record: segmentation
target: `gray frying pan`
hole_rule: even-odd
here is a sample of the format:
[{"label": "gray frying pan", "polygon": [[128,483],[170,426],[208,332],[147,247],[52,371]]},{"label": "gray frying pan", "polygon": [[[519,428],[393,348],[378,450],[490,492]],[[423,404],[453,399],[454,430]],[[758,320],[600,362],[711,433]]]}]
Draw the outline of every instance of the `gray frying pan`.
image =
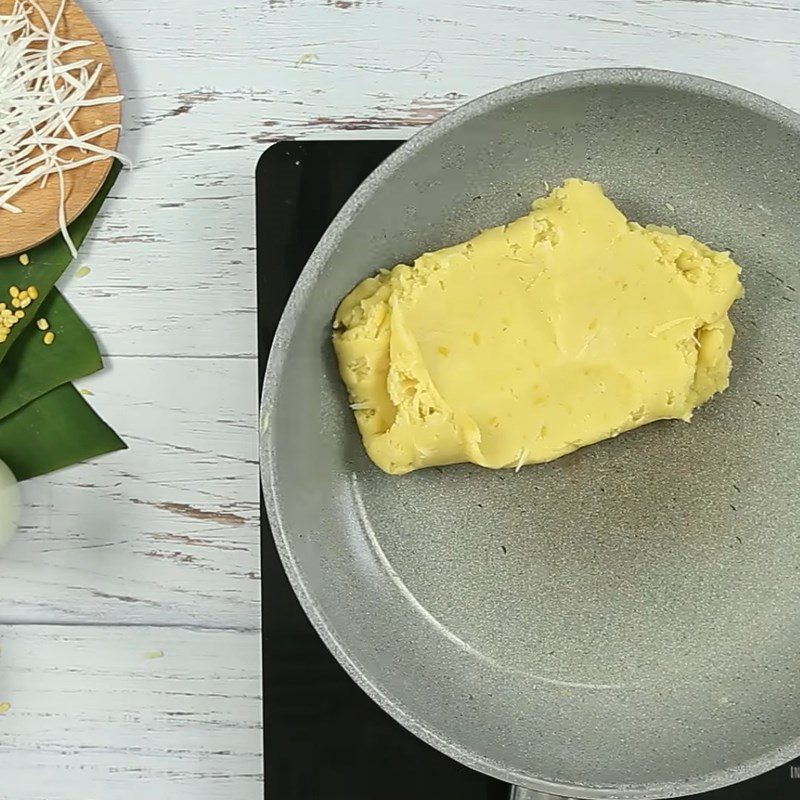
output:
[{"label": "gray frying pan", "polygon": [[[417,135],[376,170],[343,209],[311,257],[286,308],[270,357],[263,395],[261,447],[264,490],[277,545],[296,593],[327,645],[361,687],[392,716],[431,745],[472,767],[524,788],[517,797],[661,798],[701,792],[755,775],[800,755],[800,347],[800,117],[760,97],[697,77],[644,70],[603,70],[555,75],[510,87],[467,104]],[[697,413],[694,423],[658,422],[545,465],[498,473],[470,466],[423,470],[400,478],[383,475],[365,456],[339,380],[329,339],[332,314],[340,298],[371,271],[464,239],[525,212],[532,197],[572,175],[597,180],[633,220],[675,225],[716,246],[730,248],[742,266],[747,295],[735,308],[734,374],[731,388]]]}]

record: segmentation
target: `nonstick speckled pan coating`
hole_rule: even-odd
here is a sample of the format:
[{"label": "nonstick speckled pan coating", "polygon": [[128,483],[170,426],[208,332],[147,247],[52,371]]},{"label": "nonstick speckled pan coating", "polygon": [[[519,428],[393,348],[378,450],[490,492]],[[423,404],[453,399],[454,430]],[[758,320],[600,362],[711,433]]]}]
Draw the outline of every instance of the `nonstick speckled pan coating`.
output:
[{"label": "nonstick speckled pan coating", "polygon": [[[503,89],[460,108],[414,137],[371,175],[335,220],[304,270],[280,324],[268,365],[262,407],[262,467],[266,501],[280,554],[299,598],[326,643],[357,682],[394,717],[429,743],[476,769],[533,789],[582,798],[657,798],[700,792],[762,772],[800,754],[800,269],[800,117],[742,90],[690,76],[645,70],[597,70],[549,76]],[[732,387],[697,413],[693,423],[659,422],[541,466],[497,473],[469,466],[423,470],[398,479],[379,472],[365,456],[337,374],[330,339],[331,316],[339,300],[364,276],[524,214],[533,198],[571,175],[597,181],[632,220],[674,225],[717,247],[729,248],[742,266],[746,297],[736,304]]]}]

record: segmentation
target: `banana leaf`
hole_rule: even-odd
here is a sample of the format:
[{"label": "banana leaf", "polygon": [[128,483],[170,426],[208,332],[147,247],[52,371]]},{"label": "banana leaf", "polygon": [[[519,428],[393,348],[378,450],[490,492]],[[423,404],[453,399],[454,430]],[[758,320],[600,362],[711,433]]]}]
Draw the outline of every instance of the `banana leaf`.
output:
[{"label": "banana leaf", "polygon": [[70,384],[64,384],[43,395],[4,419],[0,421],[0,459],[8,465],[19,481],[57,470],[106,453],[126,448],[125,444],[109,426],[94,412],[75,387]]},{"label": "banana leaf", "polygon": [[28,326],[19,337],[15,346],[8,354],[0,369],[0,420],[58,386],[88,375],[102,369],[102,359],[93,335],[75,311],[57,289],[53,289],[40,306],[39,315],[47,319],[51,329],[56,335],[55,341],[49,346],[43,345],[43,333],[34,325]]},{"label": "banana leaf", "polygon": [[[63,237],[59,234],[28,252],[29,264],[23,265],[16,256],[0,259],[0,302],[10,303],[9,287],[14,286],[24,289],[32,285],[38,290],[38,298],[25,309],[25,316],[14,326],[6,341],[0,345],[0,362],[2,362],[28,325],[40,315],[40,307],[55,284],[73,258]],[[76,248],[81,245],[121,169],[121,164],[115,161],[101,189],[85,210],[68,228]]]}]

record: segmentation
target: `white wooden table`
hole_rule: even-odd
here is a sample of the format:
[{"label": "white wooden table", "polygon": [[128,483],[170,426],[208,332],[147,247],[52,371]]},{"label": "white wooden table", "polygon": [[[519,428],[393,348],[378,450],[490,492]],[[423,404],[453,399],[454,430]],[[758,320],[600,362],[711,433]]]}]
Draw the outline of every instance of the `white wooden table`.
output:
[{"label": "white wooden table", "polygon": [[[124,148],[138,167],[121,177],[64,287],[100,337],[109,369],[81,385],[94,393],[89,399],[130,444],[130,450],[26,484],[22,530],[0,559],[0,800],[114,800],[122,798],[249,800],[263,796],[261,748],[257,403],[253,177],[256,160],[268,143],[280,137],[405,137],[465,100],[505,84],[552,71],[597,66],[639,65],[688,71],[733,82],[800,110],[800,0],[239,0],[231,5],[210,0],[85,0],[84,5],[112,47],[126,98]],[[92,268],[87,277],[74,277],[83,264]]]}]

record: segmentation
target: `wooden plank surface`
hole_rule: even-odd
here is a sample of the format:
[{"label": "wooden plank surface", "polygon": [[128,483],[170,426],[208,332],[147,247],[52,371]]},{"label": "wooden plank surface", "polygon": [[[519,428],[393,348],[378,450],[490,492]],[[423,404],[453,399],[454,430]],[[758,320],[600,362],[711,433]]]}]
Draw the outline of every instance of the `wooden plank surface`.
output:
[{"label": "wooden plank surface", "polygon": [[252,359],[160,358],[114,359],[110,370],[79,384],[93,394],[87,398],[128,443],[131,449],[22,485],[24,512],[21,529],[0,558],[0,622],[46,622],[142,624],[189,624],[213,627],[254,628],[259,624],[259,551],[256,412],[257,374]]},{"label": "wooden plank surface", "polygon": [[[800,111],[800,0],[312,0],[240,0],[228,5],[208,0],[177,0],[157,7],[143,0],[85,0],[84,6],[109,43],[126,97],[122,146],[138,166],[121,177],[81,257],[64,282],[65,291],[97,331],[112,369],[87,383],[92,401],[132,444],[132,450],[28,484],[22,532],[0,559],[1,690],[13,707],[0,717],[0,800],[116,798],[251,798],[262,791],[255,728],[260,716],[257,680],[258,575],[257,408],[253,175],[259,153],[276,137],[404,137],[468,99],[513,81],[564,69],[635,65],[693,72],[744,86]],[[181,661],[142,659],[138,655],[174,638]],[[252,687],[245,692],[229,689],[240,680]]]},{"label": "wooden plank surface", "polygon": [[101,626],[0,626],[0,797],[6,800],[128,800],[135,798],[183,800],[254,800],[263,797],[259,658],[260,640],[257,632],[209,631],[161,627],[121,628]]}]

